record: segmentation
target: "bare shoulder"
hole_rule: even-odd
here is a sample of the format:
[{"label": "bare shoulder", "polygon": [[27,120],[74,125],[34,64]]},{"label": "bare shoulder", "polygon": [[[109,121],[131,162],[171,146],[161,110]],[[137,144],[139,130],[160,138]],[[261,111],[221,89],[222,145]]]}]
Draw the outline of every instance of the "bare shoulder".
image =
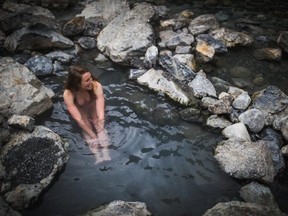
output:
[{"label": "bare shoulder", "polygon": [[73,101],[74,97],[74,96],[71,90],[65,89],[63,93],[63,97],[65,101],[66,100],[72,99]]}]

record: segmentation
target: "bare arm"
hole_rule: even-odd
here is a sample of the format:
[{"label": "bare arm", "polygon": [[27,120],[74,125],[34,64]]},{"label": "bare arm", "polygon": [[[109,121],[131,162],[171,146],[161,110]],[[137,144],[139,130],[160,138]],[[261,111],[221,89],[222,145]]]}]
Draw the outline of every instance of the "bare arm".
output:
[{"label": "bare arm", "polygon": [[64,101],[68,111],[72,117],[85,132],[93,139],[97,137],[95,133],[93,132],[92,128],[87,125],[78,109],[74,103],[74,97],[73,93],[69,90],[65,90],[63,95]]},{"label": "bare arm", "polygon": [[98,86],[94,85],[94,90],[96,97],[96,105],[97,119],[96,128],[98,132],[104,129],[105,117],[105,102],[103,90],[102,85],[98,82],[97,81],[96,85]]}]

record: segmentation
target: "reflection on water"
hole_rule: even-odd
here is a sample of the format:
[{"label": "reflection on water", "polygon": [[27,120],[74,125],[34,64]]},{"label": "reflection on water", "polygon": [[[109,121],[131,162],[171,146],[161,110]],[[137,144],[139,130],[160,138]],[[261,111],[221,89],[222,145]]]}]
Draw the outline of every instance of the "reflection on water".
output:
[{"label": "reflection on water", "polygon": [[[106,128],[109,144],[92,150],[82,138],[80,129],[74,121],[70,118],[65,109],[62,96],[64,77],[47,78],[47,82],[51,83],[49,87],[57,92],[54,104],[54,109],[37,122],[43,124],[59,134],[69,142],[68,152],[70,156],[70,160],[59,178],[44,195],[37,207],[23,213],[23,215],[78,215],[113,200],[140,201],[145,202],[154,215],[200,215],[206,210],[220,201],[226,201],[238,198],[239,184],[234,181],[220,170],[212,154],[215,144],[222,138],[199,125],[184,122],[176,115],[171,115],[172,111],[177,113],[177,106],[165,97],[153,94],[147,89],[129,81],[119,82],[120,78],[112,82],[109,77],[122,76],[122,72],[109,71],[99,75],[103,84],[106,101]],[[163,110],[162,116],[160,116],[159,108]]]},{"label": "reflection on water", "polygon": [[91,149],[82,138],[80,129],[67,113],[62,98],[64,74],[44,80],[56,93],[56,97],[54,101],[54,109],[37,121],[55,131],[69,142],[68,152],[70,156],[70,160],[59,178],[44,195],[37,207],[22,212],[24,216],[49,215],[57,215],[68,216],[79,215],[91,209],[115,200],[138,201],[145,202],[153,215],[166,216],[190,215],[197,216],[202,214],[217,203],[227,201],[240,200],[238,191],[242,185],[222,172],[213,156],[213,150],[215,146],[222,138],[219,134],[209,130],[205,127],[198,124],[192,124],[181,120],[177,114],[179,107],[172,101],[162,95],[153,93],[145,87],[139,86],[134,82],[128,81],[124,72],[120,70],[99,70],[91,65],[90,70],[98,76],[103,85],[106,101],[106,123],[105,128],[107,133],[102,148]]}]

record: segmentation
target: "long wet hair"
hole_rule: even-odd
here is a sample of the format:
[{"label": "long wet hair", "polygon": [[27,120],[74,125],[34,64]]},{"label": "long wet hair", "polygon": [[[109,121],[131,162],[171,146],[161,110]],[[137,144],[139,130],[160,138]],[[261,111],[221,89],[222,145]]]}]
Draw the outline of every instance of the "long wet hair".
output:
[{"label": "long wet hair", "polygon": [[[76,66],[70,66],[68,72],[68,76],[65,85],[65,89],[67,89],[71,91],[76,92],[79,90],[81,83],[82,77],[84,73],[88,72],[88,70],[87,69],[80,66]],[[95,80],[97,79],[91,73],[92,79]]]}]

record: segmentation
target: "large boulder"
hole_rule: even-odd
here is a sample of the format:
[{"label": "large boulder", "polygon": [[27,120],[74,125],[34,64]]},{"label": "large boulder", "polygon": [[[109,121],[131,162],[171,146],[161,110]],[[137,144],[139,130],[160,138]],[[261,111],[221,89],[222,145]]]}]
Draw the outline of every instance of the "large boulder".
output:
[{"label": "large boulder", "polygon": [[2,98],[6,98],[5,103],[8,106],[2,106],[1,113],[8,115],[14,114],[25,115],[33,117],[38,115],[49,109],[54,105],[51,99],[54,95],[53,91],[45,87],[39,79],[26,67],[15,61],[12,58],[6,57],[0,59],[0,88],[2,92]]},{"label": "large boulder", "polygon": [[25,131],[16,132],[12,137],[12,139],[1,149],[0,160],[1,158],[0,169],[1,192],[6,202],[16,209],[21,209],[31,207],[31,206],[51,183],[56,175],[63,167],[69,158],[64,149],[65,144],[58,134],[43,126],[37,126],[32,133]]},{"label": "large boulder", "polygon": [[222,169],[228,174],[233,177],[241,179],[253,179],[258,180],[269,183],[273,182],[275,173],[274,168],[272,157],[270,151],[266,145],[259,143],[254,143],[250,141],[246,141],[237,139],[230,139],[220,142],[216,147],[214,156],[219,163]]},{"label": "large boulder", "polygon": [[5,48],[10,52],[27,50],[29,50],[52,49],[54,48],[61,49],[71,48],[75,44],[71,40],[65,37],[61,34],[57,32],[43,24],[38,23],[28,27],[24,27],[14,32],[7,37],[4,43]]},{"label": "large boulder", "polygon": [[114,215],[121,216],[148,216],[152,215],[147,208],[145,203],[139,202],[130,202],[116,200],[108,204],[95,209],[93,209],[86,213],[81,216],[110,216]]},{"label": "large boulder", "polygon": [[136,5],[133,9],[128,12],[121,14],[113,19],[100,33],[97,38],[97,45],[98,49],[111,59],[114,62],[126,65],[131,65],[139,68],[139,67],[143,66],[143,60],[140,59],[140,57],[144,57],[147,49],[154,44],[154,33],[153,29],[149,23],[149,20],[151,20],[155,14],[154,8],[149,4],[145,3],[141,3]]}]

